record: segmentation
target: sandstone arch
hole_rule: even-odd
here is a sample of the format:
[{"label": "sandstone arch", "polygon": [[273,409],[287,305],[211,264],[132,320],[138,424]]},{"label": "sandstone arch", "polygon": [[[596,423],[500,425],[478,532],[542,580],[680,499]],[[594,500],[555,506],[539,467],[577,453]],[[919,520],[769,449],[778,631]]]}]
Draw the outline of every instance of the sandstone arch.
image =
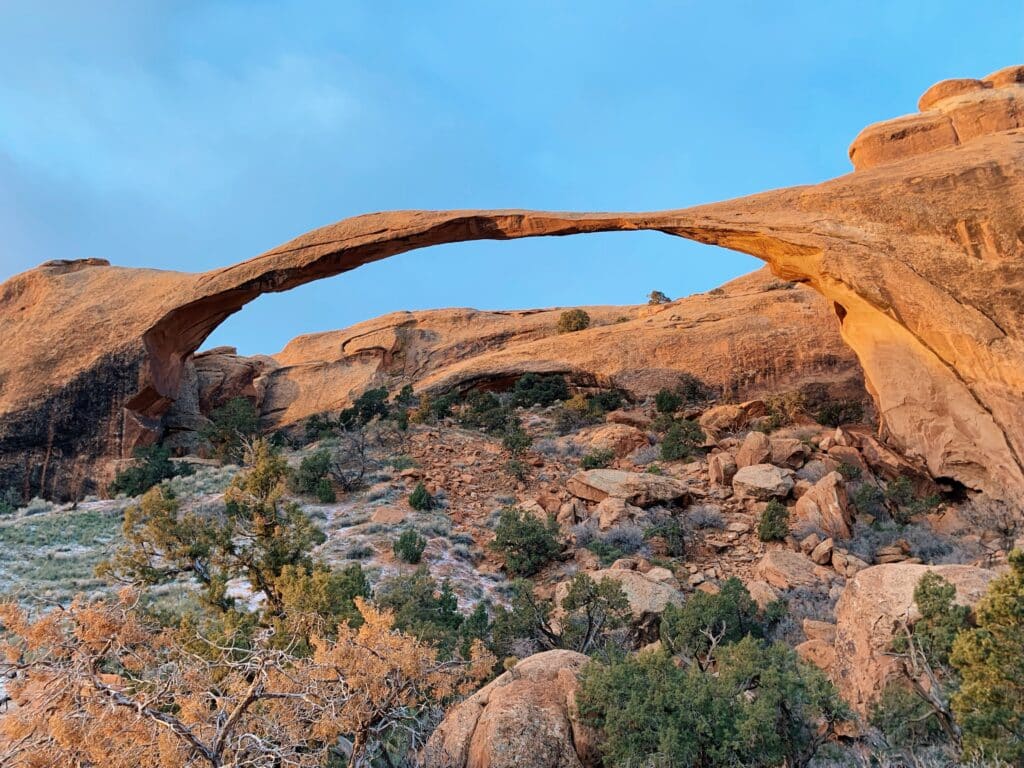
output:
[{"label": "sandstone arch", "polygon": [[785,189],[695,208],[646,213],[556,213],[529,211],[390,212],[356,217],[313,231],[244,263],[202,274],[119,268],[100,262],[51,262],[0,285],[0,336],[8,346],[0,366],[0,465],[10,472],[29,451],[47,462],[56,445],[94,455],[127,451],[159,427],[159,418],[176,396],[184,362],[220,322],[260,294],[284,290],[397,254],[434,244],[479,239],[508,239],[617,230],[652,230],[744,252],[765,260],[779,277],[808,284],[835,304],[844,338],[859,358],[888,436],[905,454],[922,461],[932,473],[1002,497],[1024,491],[1024,133],[1024,67],[1013,67],[980,80],[929,89],[922,113],[866,128],[850,148],[857,172],[821,184]]}]

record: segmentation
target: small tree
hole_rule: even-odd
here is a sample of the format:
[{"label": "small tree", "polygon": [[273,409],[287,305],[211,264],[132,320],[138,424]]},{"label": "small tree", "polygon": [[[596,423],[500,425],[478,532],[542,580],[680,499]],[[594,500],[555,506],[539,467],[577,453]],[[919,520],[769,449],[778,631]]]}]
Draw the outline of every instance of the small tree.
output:
[{"label": "small tree", "polygon": [[705,438],[703,431],[697,423],[686,418],[673,423],[667,431],[661,445],[660,451],[662,459],[668,461],[684,459],[692,455],[695,449],[702,444]]},{"label": "small tree", "polygon": [[758,537],[762,542],[783,541],[789,534],[789,510],[778,500],[772,499],[768,503],[758,522]]},{"label": "small tree", "polygon": [[713,653],[718,645],[736,642],[749,635],[758,638],[763,638],[770,620],[764,618],[743,583],[734,576],[723,582],[721,589],[716,595],[697,591],[681,606],[669,605],[662,615],[661,638],[666,648],[672,653],[699,665],[703,669],[709,669],[713,659]]},{"label": "small tree", "polygon": [[490,546],[503,555],[507,570],[512,574],[518,576],[529,576],[536,573],[561,552],[562,546],[557,537],[559,527],[553,516],[549,515],[546,522],[516,507],[505,507],[500,515],[495,537]]},{"label": "small tree", "polygon": [[336,493],[329,479],[325,477],[317,481],[316,494],[317,500],[323,504],[334,504],[337,500]]},{"label": "small tree", "polygon": [[656,393],[655,400],[656,410],[660,413],[673,413],[679,409],[683,401],[681,396],[675,392],[671,390],[663,388]]},{"label": "small tree", "polygon": [[658,290],[653,290],[648,296],[648,305],[658,305],[670,303],[671,299],[664,293]]},{"label": "small tree", "polygon": [[352,406],[342,411],[339,417],[339,423],[344,427],[366,426],[375,418],[385,418],[390,411],[387,403],[388,395],[387,389],[383,387],[366,390],[354,401]]},{"label": "small tree", "polygon": [[418,482],[408,499],[409,504],[414,510],[421,511],[427,511],[433,509],[436,505],[435,500],[428,490],[423,482]]},{"label": "small tree", "polygon": [[590,653],[621,644],[618,631],[627,625],[630,615],[629,603],[619,581],[606,577],[596,582],[586,573],[579,573],[573,578],[557,612],[558,622],[551,620],[557,609],[553,601],[538,598],[534,593],[533,584],[523,578],[513,583],[511,607],[497,606],[492,627],[493,649],[500,659],[510,655],[528,655],[539,650],[568,649],[583,653]]},{"label": "small tree", "polygon": [[800,768],[808,765],[822,745],[828,741],[846,711],[834,688],[819,670],[803,665],[792,650],[781,644],[768,645],[751,637],[717,647],[706,669],[675,660],[661,650],[614,659],[607,664],[590,663],[583,671],[577,700],[582,720],[604,734],[599,746],[605,765],[655,765],[721,767],[741,765],[762,767],[785,765]]},{"label": "small tree", "polygon": [[438,584],[425,565],[421,565],[412,575],[405,574],[384,580],[377,586],[375,598],[377,604],[393,613],[396,627],[435,647],[445,657],[451,656],[459,645],[462,638],[460,632],[465,617],[458,611],[458,600],[447,581]]},{"label": "small tree", "polygon": [[280,613],[284,604],[278,580],[286,566],[298,566],[309,572],[314,564],[308,552],[326,538],[296,504],[283,501],[288,466],[264,439],[255,441],[246,454],[250,469],[238,474],[225,495],[226,509],[220,518],[204,517],[194,512],[181,513],[179,502],[157,487],[150,490],[137,505],[126,510],[123,529],[126,542],[109,561],[98,567],[98,572],[135,585],[164,583],[184,574],[194,577],[202,587],[205,603],[222,611],[232,610],[233,601],[227,594],[227,582],[234,578],[247,577],[254,590],[262,592],[272,613]]},{"label": "small tree", "polygon": [[326,478],[331,468],[331,453],[327,450],[320,450],[303,458],[297,471],[293,474],[291,482],[292,487],[295,492],[308,495],[318,494],[320,482]]},{"label": "small tree", "polygon": [[119,472],[110,487],[111,494],[123,493],[130,497],[139,496],[164,480],[180,475],[190,474],[192,470],[188,465],[177,464],[170,460],[170,450],[160,446],[137,448],[134,454],[135,461],[133,465]]},{"label": "small tree", "polygon": [[991,583],[986,594],[975,608],[977,628],[959,632],[952,647],[951,662],[962,678],[960,689],[953,697],[953,710],[963,728],[964,746],[968,752],[984,752],[985,756],[1019,764],[1024,760],[1024,551],[1016,550],[1009,555],[1010,570]]},{"label": "small tree", "polygon": [[591,324],[591,319],[588,313],[581,309],[572,309],[561,313],[558,320],[557,329],[559,333],[566,333],[580,331],[586,329]]},{"label": "small tree", "polygon": [[201,430],[200,435],[213,446],[215,456],[223,463],[237,463],[242,459],[246,442],[258,433],[258,415],[254,404],[246,398],[236,396],[222,406],[213,410],[210,415],[210,424]]},{"label": "small tree", "polygon": [[394,542],[393,549],[396,556],[401,560],[410,564],[419,564],[427,544],[426,539],[411,528],[407,528],[400,535],[398,539]]},{"label": "small tree", "polygon": [[513,417],[507,424],[502,436],[502,442],[503,446],[509,453],[511,457],[516,458],[523,454],[532,444],[532,438],[522,426],[521,420]]}]

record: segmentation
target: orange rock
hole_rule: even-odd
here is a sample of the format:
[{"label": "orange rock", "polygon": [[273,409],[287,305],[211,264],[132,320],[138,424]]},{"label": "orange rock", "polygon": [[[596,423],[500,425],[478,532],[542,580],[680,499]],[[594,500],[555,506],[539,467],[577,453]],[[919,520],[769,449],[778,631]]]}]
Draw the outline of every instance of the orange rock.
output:
[{"label": "orange rock", "polygon": [[461,768],[516,768],[527,765],[539,768],[578,768],[595,763],[597,735],[581,722],[576,707],[577,674],[590,659],[582,654],[566,650],[553,650],[528,657],[465,700],[451,708],[431,737],[424,751],[425,764]]},{"label": "orange rock", "polygon": [[851,535],[853,520],[852,508],[849,503],[843,477],[837,472],[831,472],[816,483],[798,499],[793,510],[793,525],[809,524],[821,529],[831,536],[842,539],[848,539]]},{"label": "orange rock", "polygon": [[[891,444],[932,474],[1008,499],[1024,493],[1024,273],[1019,234],[1024,223],[1024,155],[1018,130],[1024,120],[1019,69],[1011,68],[986,78],[990,87],[937,100],[928,111],[867,128],[850,148],[856,172],[818,185],[784,189],[695,208],[648,213],[573,214],[523,211],[392,212],[357,217],[318,229],[246,262],[204,274],[110,267],[98,260],[49,262],[0,285],[0,336],[6,345],[0,368],[0,484],[52,492],[67,475],[63,461],[129,455],[136,446],[160,437],[168,407],[178,397],[189,358],[220,322],[263,293],[290,288],[416,248],[446,242],[624,230],[653,230],[739,250],[767,261],[777,276],[818,290],[827,301],[803,300],[801,289],[754,296],[703,296],[683,313],[673,303],[622,324],[600,325],[579,333],[572,358],[558,351],[565,339],[547,337],[439,372],[420,383],[429,390],[480,380],[505,381],[527,369],[609,375],[623,388],[637,391],[665,378],[661,357],[678,373],[678,350],[690,343],[697,376],[723,362],[730,378],[748,365],[734,362],[738,346],[770,385],[818,371],[831,375],[847,358],[835,348],[807,344],[807,335],[824,338],[822,306],[834,309],[843,339],[857,355]],[[391,319],[390,328],[324,343],[352,370],[389,370],[402,366],[395,351],[407,324]],[[306,395],[303,409],[278,402],[267,423],[342,404],[333,386],[318,401],[314,384],[331,378],[325,355],[317,355],[323,375],[306,363],[301,375],[276,369],[268,380],[268,394],[280,376]],[[648,322],[675,345],[634,375],[635,331]],[[759,307],[788,307],[784,338],[768,343],[749,324]],[[691,339],[709,334],[716,340],[711,346],[694,345]],[[789,347],[789,360],[764,352]],[[728,309],[746,305],[743,317]]]},{"label": "orange rock", "polygon": [[957,603],[973,606],[986,590],[995,573],[985,569],[963,565],[928,566],[899,563],[866,568],[850,579],[836,606],[835,662],[831,674],[841,694],[857,713],[866,715],[886,684],[896,673],[896,661],[890,653],[892,642],[903,620],[914,622],[919,616],[914,605],[913,592],[921,577],[927,572],[935,572],[955,586]]}]

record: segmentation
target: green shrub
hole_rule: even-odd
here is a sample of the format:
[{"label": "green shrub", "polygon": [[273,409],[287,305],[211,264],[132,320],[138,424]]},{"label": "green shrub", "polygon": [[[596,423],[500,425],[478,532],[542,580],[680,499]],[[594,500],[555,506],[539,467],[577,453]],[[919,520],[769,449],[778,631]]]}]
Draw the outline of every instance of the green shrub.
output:
[{"label": "green shrub", "polygon": [[758,537],[762,542],[783,541],[789,534],[789,510],[778,500],[772,499],[768,503],[758,522]]},{"label": "green shrub", "polygon": [[850,493],[850,498],[857,511],[862,514],[869,514],[877,517],[880,514],[885,511],[885,498],[883,492],[871,482],[862,482]]},{"label": "green shrub", "polygon": [[595,450],[588,453],[583,456],[580,461],[580,466],[586,470],[608,467],[615,458],[614,450],[608,450]]},{"label": "green shrub", "polygon": [[110,492],[115,495],[122,493],[130,497],[139,496],[164,480],[170,479],[176,476],[192,474],[193,470],[189,465],[175,463],[170,460],[170,450],[159,446],[152,446],[137,449],[134,454],[135,463],[117,474],[110,487]]},{"label": "green shrub", "polygon": [[384,580],[378,586],[375,592],[375,602],[381,607],[394,613],[395,628],[414,634],[419,640],[437,647],[444,656],[451,656],[460,642],[460,630],[465,617],[459,612],[457,598],[447,581],[439,585],[422,564],[412,575],[405,574]]},{"label": "green shrub", "polygon": [[338,428],[338,424],[333,421],[328,414],[315,414],[307,418],[304,426],[307,442],[326,439],[334,435]]},{"label": "green shrub", "polygon": [[663,388],[656,393],[655,400],[656,410],[660,413],[671,414],[678,410],[683,404],[683,399],[679,394],[671,390]]},{"label": "green shrub", "polygon": [[415,564],[419,563],[427,544],[427,540],[412,529],[407,527],[401,534],[398,539],[394,542],[393,549],[396,556],[401,560],[410,564]]},{"label": "green shrub", "polygon": [[324,477],[317,482],[316,491],[316,496],[319,502],[323,504],[331,504],[337,501],[336,493],[332,484],[328,478]]},{"label": "green shrub", "polygon": [[533,373],[527,373],[518,379],[513,388],[511,396],[511,404],[515,406],[528,407],[533,405],[548,406],[558,401],[563,401],[569,399],[569,391],[567,383],[564,377],[556,374],[544,375]]},{"label": "green shrub", "polygon": [[658,290],[653,290],[648,296],[648,304],[653,306],[670,303],[671,299],[664,293]]},{"label": "green shrub", "polygon": [[683,419],[672,424],[667,431],[660,447],[661,459],[669,461],[687,458],[693,454],[694,450],[704,442],[705,436],[699,425],[694,421]]},{"label": "green shrub", "polygon": [[496,530],[496,535],[490,546],[503,555],[506,567],[510,574],[518,576],[530,576],[537,572],[560,553],[562,546],[557,537],[559,529],[553,516],[549,514],[547,522],[542,521],[536,517],[515,507],[506,507],[501,512]]},{"label": "green shrub", "polygon": [[662,615],[661,632],[662,641],[670,652],[689,658],[703,659],[712,650],[713,642],[706,632],[709,628],[720,643],[736,642],[749,635],[759,639],[765,636],[766,626],[759,612],[758,607],[741,581],[733,576],[723,582],[720,591],[716,594],[695,591],[682,606],[669,605]]},{"label": "green shrub", "polygon": [[644,538],[649,539],[657,537],[664,540],[666,547],[666,553],[671,557],[681,557],[685,554],[686,546],[686,535],[685,528],[677,518],[669,518],[650,527],[644,531]]},{"label": "green shrub", "polygon": [[505,463],[503,468],[506,474],[515,479],[521,481],[527,478],[529,471],[528,465],[524,462],[516,458],[512,458]]},{"label": "green shrub", "polygon": [[401,408],[406,409],[410,408],[415,403],[415,397],[412,385],[408,384],[405,384],[394,398],[394,403]]},{"label": "green shrub", "polygon": [[382,387],[366,390],[354,401],[352,406],[342,411],[339,415],[339,423],[346,428],[357,426],[364,426],[377,417],[386,418],[389,412],[387,388]]},{"label": "green shrub", "polygon": [[887,483],[884,495],[890,506],[894,520],[901,525],[908,524],[914,517],[926,513],[939,504],[940,500],[938,496],[933,496],[918,498],[915,493],[911,482],[906,476],[901,476]]},{"label": "green shrub", "polygon": [[862,470],[859,466],[845,462],[842,462],[838,468],[838,470],[845,480],[856,480],[860,478],[862,474]]},{"label": "green shrub", "polygon": [[19,508],[21,500],[20,495],[13,489],[9,488],[0,490],[0,515],[8,515],[13,513]]},{"label": "green shrub", "polygon": [[559,333],[564,333],[580,331],[586,329],[591,324],[591,319],[588,313],[581,309],[572,309],[561,313],[558,320],[557,329]]},{"label": "green shrub", "polygon": [[557,628],[549,621],[556,606],[552,600],[539,599],[534,593],[533,584],[525,579],[513,583],[509,608],[497,605],[492,629],[492,650],[497,658],[503,658],[513,654],[526,643],[530,650],[561,648],[587,653],[605,651],[618,644],[616,634],[627,623],[630,614],[628,601],[619,582],[605,577],[598,583],[585,573],[579,573],[572,580],[560,606],[561,614]]},{"label": "green shrub", "polygon": [[766,644],[747,636],[738,642],[721,645],[715,652],[713,672],[698,665],[678,665],[664,650],[628,656],[603,664],[591,661],[582,672],[578,699],[581,718],[604,735],[599,745],[605,766],[645,765],[698,766],[709,768],[743,765],[763,768],[782,765],[807,765],[819,747],[826,742],[846,710],[832,685],[819,670],[801,663],[792,650],[781,644]]},{"label": "green shrub", "polygon": [[518,457],[532,445],[532,438],[523,428],[521,423],[518,418],[512,418],[507,424],[502,437],[502,442],[503,446],[509,453],[514,458]]},{"label": "green shrub", "polygon": [[506,429],[512,416],[511,410],[503,405],[497,396],[489,392],[474,392],[467,399],[465,408],[460,416],[459,421],[462,426],[480,430],[487,433],[500,433]]},{"label": "green shrub", "polygon": [[588,398],[590,411],[598,415],[602,415],[608,412],[620,409],[623,406],[625,399],[622,393],[617,390],[603,390],[592,395]]},{"label": "green shrub", "polygon": [[862,420],[864,412],[863,405],[855,401],[838,401],[825,403],[815,412],[815,420],[820,424],[833,427],[837,427],[843,424],[858,422]]},{"label": "green shrub", "polygon": [[408,501],[410,505],[414,510],[421,511],[427,511],[433,509],[436,505],[436,501],[428,491],[423,482],[419,482],[409,496]]},{"label": "green shrub", "polygon": [[237,463],[241,461],[244,441],[248,438],[254,437],[258,432],[258,415],[254,404],[244,397],[235,397],[209,414],[210,424],[201,430],[201,436],[213,446],[215,456],[223,463]]},{"label": "green shrub", "polygon": [[319,495],[321,481],[326,479],[330,470],[332,461],[330,452],[326,450],[319,450],[302,459],[298,469],[292,474],[291,485],[294,492],[307,495]]},{"label": "green shrub", "polygon": [[887,683],[878,702],[873,706],[869,715],[869,722],[884,734],[889,745],[896,748],[914,751],[924,747],[948,744],[946,737],[934,712],[926,702],[909,688],[905,681],[900,680]]},{"label": "green shrub", "polygon": [[1009,556],[1010,570],[991,582],[987,592],[975,608],[976,628],[961,631],[956,637],[951,654],[951,661],[962,682],[952,701],[953,710],[963,729],[963,740],[966,753],[983,752],[988,759],[998,758],[1019,766],[1024,762],[1024,552],[1015,549]]}]

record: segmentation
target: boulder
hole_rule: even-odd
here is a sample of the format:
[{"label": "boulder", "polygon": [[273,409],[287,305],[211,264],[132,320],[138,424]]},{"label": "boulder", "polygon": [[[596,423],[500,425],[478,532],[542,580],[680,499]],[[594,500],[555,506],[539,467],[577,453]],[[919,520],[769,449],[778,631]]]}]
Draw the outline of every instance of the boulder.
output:
[{"label": "boulder", "polygon": [[853,521],[853,509],[849,503],[844,479],[839,472],[831,472],[816,483],[798,499],[793,509],[793,526],[811,525],[824,531],[830,536],[840,539],[847,539],[851,536]]},{"label": "boulder", "polygon": [[737,465],[735,459],[732,454],[723,451],[712,455],[708,459],[708,465],[709,479],[711,483],[719,485],[730,485],[737,470]]},{"label": "boulder", "polygon": [[735,432],[748,426],[752,420],[767,414],[766,404],[761,400],[753,400],[738,404],[728,404],[716,406],[707,410],[699,417],[698,422],[706,433],[717,434]]},{"label": "boulder", "polygon": [[737,467],[742,468],[753,465],[768,463],[772,453],[771,442],[766,434],[756,431],[751,431],[745,438],[736,455],[736,461]]},{"label": "boulder", "polygon": [[794,651],[801,659],[827,673],[831,671],[835,663],[836,652],[833,644],[821,639],[812,638],[795,646]]},{"label": "boulder", "polygon": [[831,645],[834,643],[836,635],[836,625],[833,623],[806,618],[801,622],[804,633],[808,639],[825,641]]},{"label": "boulder", "polygon": [[779,591],[765,580],[756,579],[745,582],[745,585],[752,598],[762,611],[771,603],[779,599]]},{"label": "boulder", "polygon": [[794,487],[791,471],[781,469],[770,464],[756,464],[740,468],[733,477],[732,486],[735,493],[739,496],[745,498],[750,498],[764,501],[773,498],[785,498]]},{"label": "boulder", "polygon": [[424,764],[449,768],[519,768],[527,765],[538,768],[579,768],[595,765],[597,734],[579,720],[576,704],[579,671],[590,660],[586,655],[566,650],[553,650],[528,657],[465,700],[450,709],[429,740],[423,754]]},{"label": "boulder", "polygon": [[809,554],[810,559],[816,564],[821,565],[826,565],[831,564],[834,542],[832,538],[827,538],[817,544]]},{"label": "boulder", "polygon": [[598,519],[599,529],[603,531],[634,519],[636,515],[642,512],[641,508],[630,504],[622,498],[608,496],[594,508],[593,513]]},{"label": "boulder", "polygon": [[598,503],[609,497],[621,499],[640,507],[647,507],[657,504],[678,502],[686,498],[689,493],[687,485],[671,477],[646,473],[636,473],[610,469],[592,469],[578,472],[567,481],[567,488],[573,495],[586,501]]},{"label": "boulder", "polygon": [[649,430],[652,426],[652,419],[641,411],[625,410],[617,410],[608,413],[605,420],[609,423],[620,424],[634,427],[640,430]]},{"label": "boulder", "polygon": [[759,579],[778,589],[785,590],[797,587],[807,587],[816,586],[820,583],[819,572],[813,561],[803,554],[781,549],[768,551],[758,563],[755,568],[755,573]]},{"label": "boulder", "polygon": [[649,440],[647,434],[634,426],[616,423],[607,423],[581,430],[572,440],[586,452],[611,452],[617,459],[627,455],[639,447],[649,445]]},{"label": "boulder", "polygon": [[795,438],[769,438],[771,448],[770,463],[795,470],[800,468],[810,454],[810,450],[804,442]]},{"label": "boulder", "polygon": [[836,606],[836,655],[832,676],[841,694],[858,713],[866,715],[888,681],[897,674],[897,661],[888,653],[892,642],[903,621],[914,622],[919,616],[912,596],[921,577],[928,572],[937,573],[955,586],[957,603],[973,606],[985,592],[989,583],[996,575],[993,571],[969,565],[947,565],[931,566],[900,563],[874,566],[860,571],[849,580]]}]

